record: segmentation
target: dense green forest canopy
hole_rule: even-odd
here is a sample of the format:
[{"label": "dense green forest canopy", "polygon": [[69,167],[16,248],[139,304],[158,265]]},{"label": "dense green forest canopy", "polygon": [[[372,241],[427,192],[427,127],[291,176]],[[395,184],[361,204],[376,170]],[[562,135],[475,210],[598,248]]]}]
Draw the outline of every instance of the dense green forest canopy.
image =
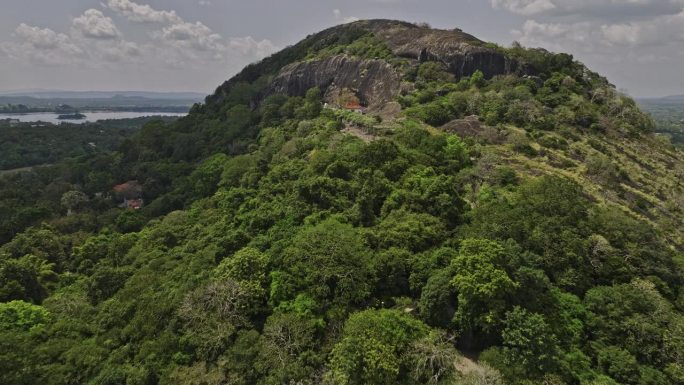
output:
[{"label": "dense green forest canopy", "polygon": [[45,164],[52,164],[67,158],[73,158],[101,151],[111,151],[116,150],[123,140],[131,136],[147,122],[159,119],[169,122],[176,119],[165,117],[141,117],[143,118],[108,120],[102,120],[95,123],[78,124],[64,123],[57,125],[46,123],[10,123],[6,120],[0,120],[0,170],[7,170]]},{"label": "dense green forest canopy", "polygon": [[651,114],[656,124],[656,131],[666,137],[675,145],[680,147],[684,146],[684,98],[680,97],[671,97],[673,98],[649,99],[643,99],[638,101],[640,105],[643,109]]},{"label": "dense green forest canopy", "polygon": [[88,92],[48,91],[42,92],[38,91],[14,95],[0,95],[0,113],[54,112],[58,113],[71,112],[75,110],[88,111],[136,111],[149,112],[154,111],[177,112],[186,112],[193,104],[202,99],[201,94],[187,93],[122,92]]},{"label": "dense green forest canopy", "polygon": [[[0,178],[2,228],[0,238],[0,383],[15,384],[518,384],[629,385],[684,384],[684,257],[682,243],[682,153],[653,137],[653,122],[628,98],[568,56],[517,47],[496,49],[537,69],[534,77],[512,74],[486,78],[482,72],[458,79],[438,61],[413,63],[382,48],[378,39],[364,33],[308,40],[248,68],[177,122],[151,121],[114,150],[64,159],[53,166]],[[382,56],[402,71],[407,86],[395,102],[403,109],[393,118],[324,107],[324,92],[314,87],[301,96],[265,93],[271,77],[285,64],[331,54]],[[139,210],[120,209],[111,186],[133,179],[141,183],[146,206]]]}]

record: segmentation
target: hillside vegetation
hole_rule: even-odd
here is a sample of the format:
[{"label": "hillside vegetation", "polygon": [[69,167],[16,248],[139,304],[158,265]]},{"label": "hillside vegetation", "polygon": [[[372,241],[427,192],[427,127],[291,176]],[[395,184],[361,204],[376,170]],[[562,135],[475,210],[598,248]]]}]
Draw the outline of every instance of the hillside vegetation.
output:
[{"label": "hillside vegetation", "polygon": [[169,122],[175,119],[165,117],[140,117],[142,118],[107,120],[103,120],[96,123],[79,124],[63,123],[56,125],[45,123],[16,123],[10,124],[0,119],[0,170],[10,170],[25,167],[55,163],[63,159],[76,157],[93,152],[97,149],[109,151],[116,150],[123,140],[141,128],[148,121],[161,119]]},{"label": "hillside vegetation", "polygon": [[[326,30],[245,69],[175,123],[150,122],[115,151],[101,151],[61,162],[54,167],[0,178],[3,218],[15,218],[0,231],[0,384],[192,384],[468,384],[647,385],[684,384],[684,206],[682,153],[653,135],[654,124],[631,99],[568,55],[521,47],[501,48],[458,31],[443,31],[392,21],[364,21]],[[134,211],[119,209],[111,187],[133,179],[142,185],[145,207]],[[349,103],[368,107],[365,116],[345,109]],[[295,75],[313,67],[319,71],[309,78]],[[490,63],[481,69],[458,63]]]}]

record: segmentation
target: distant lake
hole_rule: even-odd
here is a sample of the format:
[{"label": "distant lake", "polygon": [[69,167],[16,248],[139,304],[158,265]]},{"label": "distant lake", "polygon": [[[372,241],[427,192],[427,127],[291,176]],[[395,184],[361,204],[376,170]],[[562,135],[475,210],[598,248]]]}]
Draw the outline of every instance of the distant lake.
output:
[{"label": "distant lake", "polygon": [[89,122],[95,122],[99,120],[118,119],[127,119],[151,116],[163,116],[182,117],[187,115],[187,113],[161,112],[123,112],[115,111],[93,112],[84,111],[79,112],[87,117],[81,120],[60,120],[56,118],[60,115],[58,114],[49,112],[18,114],[0,114],[0,120],[9,118],[10,119],[17,119],[23,122],[38,122],[38,121],[56,124],[63,122],[79,124]]}]

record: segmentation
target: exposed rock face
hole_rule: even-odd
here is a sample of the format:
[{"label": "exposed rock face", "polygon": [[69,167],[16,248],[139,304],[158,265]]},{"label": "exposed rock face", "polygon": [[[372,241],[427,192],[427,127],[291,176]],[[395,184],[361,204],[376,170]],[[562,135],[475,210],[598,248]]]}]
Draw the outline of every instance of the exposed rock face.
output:
[{"label": "exposed rock face", "polygon": [[398,95],[400,88],[400,76],[387,62],[380,60],[363,60],[351,58],[343,55],[339,55],[319,60],[293,63],[283,68],[272,82],[269,93],[281,93],[293,96],[303,96],[309,88],[320,87],[328,102],[334,102],[334,97],[341,89],[348,89],[354,92],[360,99],[363,104],[370,107],[377,106],[392,100]]},{"label": "exposed rock face", "polygon": [[429,61],[439,61],[445,63],[450,72],[458,78],[471,75],[478,70],[482,71],[487,78],[503,74],[511,73],[519,70],[517,63],[509,60],[501,53],[494,49],[485,47],[483,42],[476,38],[457,29],[451,30],[442,30],[419,26],[410,23],[387,20],[367,20],[350,24],[350,26],[367,29],[387,44],[395,55],[416,60],[420,62]]},{"label": "exposed rock face", "polygon": [[462,77],[470,76],[478,70],[482,71],[486,78],[490,78],[496,75],[506,74],[514,72],[517,66],[515,62],[508,61],[503,55],[484,48],[463,45],[455,47],[450,51],[445,49],[443,52],[433,52],[436,50],[425,49],[424,54],[430,60],[437,60],[442,61],[446,64],[449,71],[459,78]]},{"label": "exposed rock face", "polygon": [[305,61],[308,52],[344,43],[343,37],[360,36],[370,33],[385,43],[396,56],[409,59],[410,64],[416,66],[425,61],[436,61],[444,63],[449,71],[458,78],[470,76],[477,70],[482,71],[486,78],[508,73],[529,74],[530,70],[495,49],[486,46],[484,42],[459,30],[441,30],[394,20],[364,20],[330,28],[310,36],[293,46],[286,48],[261,62],[249,66],[218,88],[215,93],[206,99],[207,104],[218,108],[233,86],[241,82],[253,82],[263,75],[275,75],[273,83],[252,102],[255,107],[267,95],[278,93],[301,97],[311,87],[319,87],[329,103],[346,88],[355,93],[362,103],[374,110],[380,110],[383,104],[394,100],[400,91],[402,75],[386,61],[353,58],[341,55],[319,60]]},{"label": "exposed rock face", "polygon": [[[479,70],[488,78],[498,75],[522,71],[520,66],[495,49],[485,47],[483,42],[474,37],[459,30],[440,30],[392,20],[365,20],[334,27],[312,36],[306,39],[323,42],[333,40],[335,36],[354,30],[370,32],[376,37],[385,42],[395,55],[409,59],[416,65],[426,61],[438,61],[444,63],[457,78],[469,76]],[[293,63],[283,68],[276,77],[268,92],[302,96],[309,88],[319,87],[325,95],[328,102],[334,101],[335,95],[342,89],[347,88],[355,92],[364,104],[372,108],[395,99],[400,91],[401,75],[387,63],[381,60],[360,60],[341,55],[325,59]]]}]

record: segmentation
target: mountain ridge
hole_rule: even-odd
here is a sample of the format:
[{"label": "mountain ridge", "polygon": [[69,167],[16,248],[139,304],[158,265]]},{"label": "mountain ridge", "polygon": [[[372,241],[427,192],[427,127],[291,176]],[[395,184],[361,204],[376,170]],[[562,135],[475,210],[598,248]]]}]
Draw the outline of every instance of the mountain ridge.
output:
[{"label": "mountain ridge", "polygon": [[[376,37],[390,49],[394,55],[414,61],[441,60],[448,64],[449,70],[458,76],[469,76],[477,70],[482,71],[487,78],[516,70],[516,63],[507,60],[495,50],[483,46],[483,42],[459,30],[437,30],[412,23],[381,19],[365,20],[339,25],[309,36],[300,42],[284,49],[278,53],[257,63],[248,66],[217,89],[214,94],[207,97],[207,104],[217,103],[233,83],[244,81],[254,81],[265,72],[274,72],[282,67],[277,64],[284,59],[290,63],[304,60],[309,50],[316,50],[317,45],[335,44],[341,41],[343,45],[346,39],[355,39],[369,33]],[[322,87],[326,85],[309,81],[307,85],[313,84]]]},{"label": "mountain ridge", "polygon": [[81,99],[125,97],[151,98],[156,99],[195,99],[200,100],[206,96],[205,94],[196,92],[188,92],[178,91],[172,92],[150,91],[79,91],[57,90],[35,90],[31,91],[4,91],[0,92],[0,96],[15,97],[30,97],[42,99]]}]

